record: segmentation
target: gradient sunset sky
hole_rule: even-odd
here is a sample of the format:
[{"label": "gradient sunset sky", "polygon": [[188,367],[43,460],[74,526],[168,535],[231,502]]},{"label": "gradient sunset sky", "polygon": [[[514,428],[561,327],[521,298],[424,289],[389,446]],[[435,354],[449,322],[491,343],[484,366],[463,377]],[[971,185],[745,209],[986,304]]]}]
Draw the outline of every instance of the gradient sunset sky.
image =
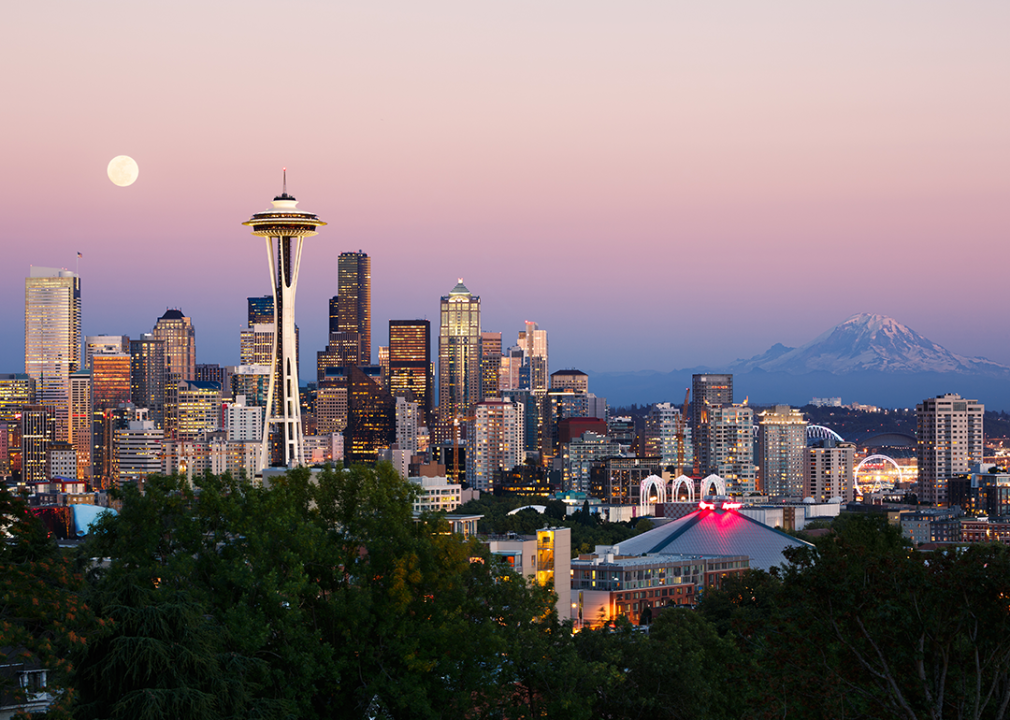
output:
[{"label": "gradient sunset sky", "polygon": [[[739,1],[253,2],[132,2],[20,2],[4,6],[2,192],[6,207],[0,282],[0,372],[23,372],[24,280],[31,264],[72,268],[82,252],[83,334],[141,334],[170,306],[194,318],[198,362],[236,364],[246,297],[270,292],[264,245],[240,224],[280,192],[281,166],[288,167],[289,191],[330,224],[306,243],[297,302],[304,381],[326,341],[327,298],[335,294],[338,253],[361,249],[372,257],[373,351],[387,340],[388,319],[429,318],[437,334],[439,299],[461,278],[483,301],[483,326],[511,344],[527,319],[549,331],[551,369],[668,370],[753,356],[777,342],[798,346],[858,311],[887,314],[955,352],[1010,363],[1005,274],[1010,259],[1010,3]],[[138,160],[141,175],[133,187],[117,188],[105,176],[108,160],[123,153]]]}]

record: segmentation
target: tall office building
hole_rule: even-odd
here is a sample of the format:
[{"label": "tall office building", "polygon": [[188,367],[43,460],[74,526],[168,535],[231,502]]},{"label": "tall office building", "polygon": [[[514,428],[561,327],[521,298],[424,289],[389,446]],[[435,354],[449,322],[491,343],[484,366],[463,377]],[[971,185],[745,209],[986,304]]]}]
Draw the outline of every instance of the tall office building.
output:
[{"label": "tall office building", "polygon": [[28,405],[36,404],[36,380],[24,373],[12,373],[10,374],[0,374],[0,421],[15,421],[20,414],[21,408]]},{"label": "tall office building", "polygon": [[461,278],[448,295],[441,298],[440,310],[439,359],[439,418],[436,436],[441,443],[451,439],[453,423],[456,418],[469,416],[475,404],[480,401],[480,342],[481,336],[480,313],[480,298],[468,291]]},{"label": "tall office building", "polygon": [[91,369],[91,359],[95,354],[102,353],[130,353],[130,338],[126,335],[98,335],[96,336],[86,336],[84,342],[84,369]]},{"label": "tall office building", "polygon": [[379,449],[388,449],[395,441],[396,434],[395,415],[395,403],[391,395],[380,385],[377,366],[373,366],[363,369],[353,365],[348,368],[348,408],[347,423],[344,434],[344,446],[345,458],[351,463],[375,464]]},{"label": "tall office building", "polygon": [[274,320],[273,295],[265,295],[247,298],[247,324],[250,328],[258,324],[273,324]]},{"label": "tall office building", "polygon": [[761,412],[758,427],[758,445],[761,491],[769,496],[797,498],[803,497],[806,450],[806,436],[807,422],[800,411],[784,405],[776,405],[774,409]]},{"label": "tall office building", "polygon": [[946,394],[925,400],[916,406],[917,426],[917,449],[919,500],[942,506],[948,505],[948,483],[951,478],[969,473],[972,465],[983,462],[983,424],[984,406],[975,400],[965,399],[956,394]]},{"label": "tall office building", "polygon": [[518,335],[517,344],[523,351],[527,377],[525,378],[526,386],[536,393],[544,394],[548,388],[549,377],[548,366],[548,344],[547,331],[539,329],[537,322],[525,321],[525,331],[520,331]]},{"label": "tall office building", "polygon": [[728,406],[709,406],[707,423],[701,427],[706,427],[708,438],[708,454],[711,473],[717,474],[725,481],[727,490],[730,494],[746,494],[756,491],[757,468],[754,463],[753,412],[751,408],[744,405],[730,405]]},{"label": "tall office building", "polygon": [[733,404],[733,374],[694,374],[692,378],[691,403],[691,429],[695,447],[695,466],[699,474],[703,477],[715,471],[712,459],[709,454],[710,445],[709,422],[711,409]]},{"label": "tall office building", "polygon": [[164,341],[164,350],[168,373],[171,379],[188,381],[195,379],[196,352],[195,347],[195,329],[190,318],[186,316],[178,309],[169,309],[157,321],[152,332],[153,338]]},{"label": "tall office building", "polygon": [[523,381],[524,356],[522,348],[516,345],[509,348],[503,352],[500,362],[499,379],[499,391],[518,390],[524,387]]},{"label": "tall office building", "polygon": [[395,397],[401,397],[418,405],[421,425],[430,428],[434,384],[430,351],[430,322],[426,320],[389,320],[389,392]]},{"label": "tall office building", "polygon": [[[149,386],[152,378],[162,378],[157,398],[143,396],[145,400],[158,403],[159,413],[164,399],[164,375],[166,371],[162,353],[156,351],[163,347],[163,341],[154,340],[148,335],[148,340],[131,341],[131,350],[136,343],[140,350],[139,355],[119,353],[100,353],[92,356],[91,365],[91,464],[94,487],[106,489],[111,487],[114,479],[114,438],[117,422],[117,410],[132,401],[139,407],[149,407],[134,400],[135,382],[140,382],[145,388]],[[152,375],[134,374],[135,360],[148,360],[154,363],[154,367],[149,369]],[[141,365],[141,370],[149,370]]]},{"label": "tall office building", "polygon": [[70,375],[79,369],[81,356],[81,285],[79,276],[70,271],[32,266],[29,277],[25,279],[25,372],[36,381],[38,402],[53,408],[55,424],[55,440],[66,441],[69,435],[70,390]]},{"label": "tall office building", "polygon": [[578,393],[588,394],[588,375],[585,373],[576,369],[563,369],[555,372],[550,375],[550,389],[568,389]]},{"label": "tall office building", "polygon": [[[136,407],[148,409],[148,419],[153,422],[157,428],[164,429],[167,376],[167,368],[165,352],[165,342],[155,338],[153,334],[145,333],[137,340],[130,340],[130,400]],[[115,409],[121,401],[117,395],[113,405],[111,401],[105,403],[104,407]],[[111,460],[108,470],[111,474]]]},{"label": "tall office building", "polygon": [[80,370],[70,375],[70,408],[68,442],[73,449],[76,459],[74,465],[77,480],[92,484],[92,464],[91,460],[92,448],[92,420],[91,389],[92,375],[90,370]]},{"label": "tall office building", "polygon": [[21,414],[21,484],[25,485],[46,481],[46,461],[48,448],[54,440],[55,428],[55,420],[49,406],[43,405],[33,405],[24,407]]},{"label": "tall office building", "polygon": [[298,465],[304,462],[295,329],[295,297],[304,238],[316,235],[316,228],[326,224],[315,215],[297,209],[297,200],[286,192],[286,171],[283,192],[273,200],[271,208],[255,214],[243,224],[252,227],[252,235],[264,237],[271,270],[275,324],[274,353],[271,364],[273,368],[267,402],[267,413],[261,450],[261,467]]},{"label": "tall office building", "polygon": [[502,336],[500,332],[482,332],[481,337],[481,362],[482,400],[489,400],[501,398],[500,382],[499,378],[502,362]]},{"label": "tall office building", "polygon": [[207,435],[221,429],[222,411],[222,401],[220,384],[213,382],[188,381],[180,383],[178,390],[178,412],[177,437],[182,440],[205,440]]},{"label": "tall office building", "polygon": [[486,491],[492,490],[497,472],[510,470],[522,463],[525,455],[523,440],[524,432],[523,405],[501,400],[488,400],[475,405],[473,418],[468,430],[466,457],[466,474],[468,483],[477,490]]},{"label": "tall office building", "polygon": [[341,253],[338,259],[338,296],[337,307],[338,333],[345,333],[344,341],[350,343],[355,342],[357,348],[356,357],[350,358],[347,364],[366,365],[371,364],[371,273],[369,256],[360,251]]}]

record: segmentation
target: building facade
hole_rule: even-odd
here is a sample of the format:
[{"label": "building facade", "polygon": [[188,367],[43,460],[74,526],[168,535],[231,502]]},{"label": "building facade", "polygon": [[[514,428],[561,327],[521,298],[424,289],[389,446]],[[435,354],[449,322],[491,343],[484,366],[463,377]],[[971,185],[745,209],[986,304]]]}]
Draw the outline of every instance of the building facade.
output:
[{"label": "building facade", "polygon": [[956,394],[946,394],[925,400],[916,406],[917,426],[917,452],[919,499],[941,507],[948,504],[948,483],[951,478],[969,473],[971,467],[983,461],[983,424],[984,406],[976,401],[962,398]]},{"label": "building facade", "polygon": [[709,422],[711,410],[733,404],[733,374],[694,374],[692,378],[691,403],[691,427],[695,451],[695,466],[699,475],[704,476],[718,471],[714,467],[710,454],[711,442],[709,432]]},{"label": "building facade", "polygon": [[474,418],[470,425],[467,440],[467,453],[466,474],[468,483],[474,488],[483,491],[492,490],[497,472],[510,470],[523,462],[524,454],[523,438],[524,434],[523,405],[501,400],[489,400],[477,404],[474,409]]},{"label": "building facade", "polygon": [[443,443],[451,438],[453,422],[458,418],[464,418],[472,414],[473,406],[480,401],[481,383],[480,371],[481,309],[480,297],[472,294],[460,280],[448,295],[441,297],[439,347],[439,420],[436,430],[436,439]]},{"label": "building facade", "polygon": [[66,441],[69,437],[70,391],[70,374],[80,369],[81,351],[81,280],[75,273],[65,270],[32,266],[28,277],[25,281],[25,373],[35,380],[38,402],[51,407],[55,424],[55,440]]},{"label": "building facade", "polygon": [[434,383],[431,359],[430,321],[426,320],[389,320],[389,391],[395,397],[401,397],[408,401],[417,403],[420,414],[420,421],[423,426],[430,428],[434,390]]},{"label": "building facade", "polygon": [[708,461],[711,472],[725,480],[727,491],[733,494],[748,494],[756,491],[757,467],[754,462],[753,410],[746,405],[714,406],[710,405],[707,410],[707,422],[703,426],[708,438]]},{"label": "building facade", "polygon": [[803,496],[806,448],[806,436],[807,422],[800,411],[784,405],[776,405],[774,409],[761,412],[758,427],[758,450],[762,493],[772,497],[789,497],[798,498]]}]

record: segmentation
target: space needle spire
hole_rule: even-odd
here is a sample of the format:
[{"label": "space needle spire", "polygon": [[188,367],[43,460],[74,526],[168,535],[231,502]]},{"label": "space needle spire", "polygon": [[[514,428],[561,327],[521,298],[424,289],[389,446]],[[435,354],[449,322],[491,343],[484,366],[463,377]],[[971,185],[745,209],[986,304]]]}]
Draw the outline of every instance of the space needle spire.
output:
[{"label": "space needle spire", "polygon": [[270,208],[255,214],[243,224],[252,228],[252,234],[265,238],[274,304],[273,368],[270,376],[261,452],[261,467],[293,467],[304,462],[295,330],[295,297],[304,238],[316,235],[316,228],[326,224],[314,214],[297,209],[297,200],[286,192],[286,168],[283,169],[282,194],[274,198]]}]

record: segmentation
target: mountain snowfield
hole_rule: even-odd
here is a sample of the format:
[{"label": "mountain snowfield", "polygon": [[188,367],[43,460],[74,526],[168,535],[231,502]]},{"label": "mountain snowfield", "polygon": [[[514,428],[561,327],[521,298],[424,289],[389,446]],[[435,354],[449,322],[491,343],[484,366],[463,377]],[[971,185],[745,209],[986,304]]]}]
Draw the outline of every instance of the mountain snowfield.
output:
[{"label": "mountain snowfield", "polygon": [[955,354],[888,316],[860,312],[801,347],[790,348],[777,344],[761,355],[732,363],[729,370],[735,373],[747,373],[755,370],[793,374],[823,372],[839,375],[864,372],[902,373],[951,373],[1010,377],[1010,367],[979,357],[971,358]]}]

